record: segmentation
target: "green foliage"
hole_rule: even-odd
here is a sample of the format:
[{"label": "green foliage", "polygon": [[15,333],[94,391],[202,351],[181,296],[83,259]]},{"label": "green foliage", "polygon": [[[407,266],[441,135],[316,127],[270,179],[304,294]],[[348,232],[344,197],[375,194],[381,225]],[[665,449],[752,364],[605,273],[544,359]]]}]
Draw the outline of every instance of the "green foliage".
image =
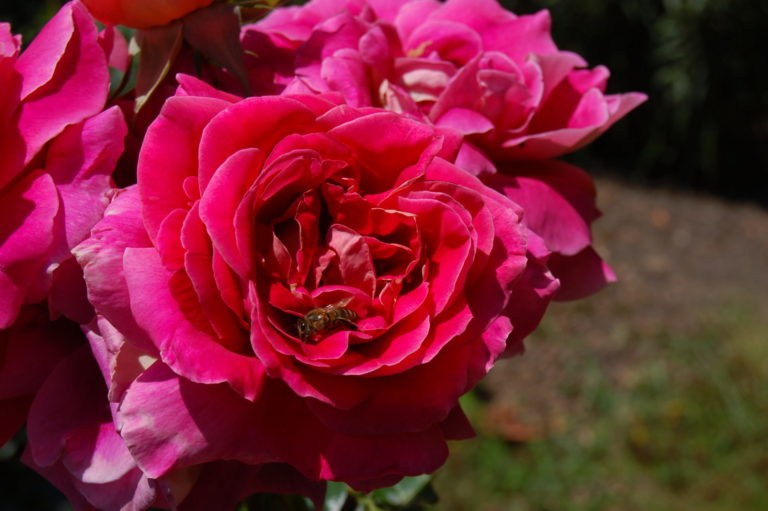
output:
[{"label": "green foliage", "polygon": [[13,33],[18,33],[22,35],[22,41],[25,46],[32,40],[46,22],[53,17],[53,16],[65,2],[60,0],[40,0],[23,2],[17,1],[6,1],[0,3],[0,22],[10,22],[13,29]]},{"label": "green foliage", "polygon": [[406,477],[394,486],[377,490],[367,494],[353,490],[343,483],[329,483],[325,502],[324,511],[428,511],[432,509],[437,497],[432,488],[430,474],[414,477]]}]

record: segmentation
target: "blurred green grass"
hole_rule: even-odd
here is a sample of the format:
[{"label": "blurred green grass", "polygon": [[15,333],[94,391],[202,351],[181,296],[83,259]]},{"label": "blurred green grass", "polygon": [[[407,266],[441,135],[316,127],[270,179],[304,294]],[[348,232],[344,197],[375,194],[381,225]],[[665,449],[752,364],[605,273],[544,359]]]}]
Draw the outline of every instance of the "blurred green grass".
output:
[{"label": "blurred green grass", "polygon": [[[638,347],[629,375],[618,385],[603,362],[584,349],[561,368],[558,391],[573,405],[569,416],[556,421],[557,426],[527,443],[508,443],[490,427],[480,428],[478,439],[453,444],[451,456],[445,467],[436,474],[435,483],[441,510],[601,511],[606,510],[698,510],[711,511],[768,509],[768,490],[765,473],[768,468],[768,362],[768,327],[747,304],[730,304],[702,325],[698,332],[685,336],[664,334],[632,340]],[[586,340],[570,337],[554,311],[543,323],[536,342],[555,344],[554,349],[573,350],[590,345]],[[474,424],[487,424],[487,404],[479,393],[466,395],[463,402]],[[537,349],[535,344],[529,344],[529,351]]]}]

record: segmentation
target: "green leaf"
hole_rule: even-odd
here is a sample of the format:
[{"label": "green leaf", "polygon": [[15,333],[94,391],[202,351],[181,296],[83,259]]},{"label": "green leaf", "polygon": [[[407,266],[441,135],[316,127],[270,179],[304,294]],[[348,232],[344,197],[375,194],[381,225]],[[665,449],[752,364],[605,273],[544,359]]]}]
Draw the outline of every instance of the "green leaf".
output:
[{"label": "green leaf", "polygon": [[328,482],[327,487],[327,491],[323,511],[341,511],[349,495],[348,488],[344,483],[334,482]]},{"label": "green leaf", "polygon": [[114,97],[119,94],[123,84],[125,76],[125,73],[121,70],[113,67],[109,67],[110,84],[109,95],[110,98]]},{"label": "green leaf", "polygon": [[405,506],[411,503],[429,484],[432,476],[427,474],[414,477],[407,477],[392,487],[376,490],[372,493],[373,497],[378,501],[394,506]]}]

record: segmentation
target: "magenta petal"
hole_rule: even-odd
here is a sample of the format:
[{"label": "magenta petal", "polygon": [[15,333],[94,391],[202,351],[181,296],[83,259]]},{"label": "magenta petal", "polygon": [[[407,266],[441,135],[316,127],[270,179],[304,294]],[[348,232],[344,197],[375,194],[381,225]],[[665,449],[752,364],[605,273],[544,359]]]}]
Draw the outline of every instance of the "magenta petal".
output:
[{"label": "magenta petal", "polygon": [[95,24],[85,8],[76,1],[65,5],[48,23],[18,59],[17,69],[23,77],[22,97],[23,101],[19,119],[19,127],[26,144],[25,164],[29,162],[45,143],[62,131],[64,127],[96,114],[103,108],[108,93],[109,81],[106,57],[97,40],[98,36]]},{"label": "magenta petal", "polygon": [[0,152],[3,156],[0,160],[0,188],[5,186],[11,181],[22,171],[25,157],[25,143],[18,130],[17,118],[15,115],[19,106],[22,83],[22,78],[15,68],[16,60],[21,44],[20,36],[13,36],[8,23],[2,23],[0,27],[0,131],[2,135],[0,139]]},{"label": "magenta petal", "polygon": [[[252,464],[287,461],[306,473],[318,473],[317,444],[323,442],[323,431],[305,410],[300,400],[283,391],[273,397],[262,395],[255,403],[245,400],[225,385],[210,385],[196,384],[180,378],[160,361],[150,368],[127,390],[119,411],[122,434],[139,465],[150,477],[159,477],[175,467],[182,467],[215,460],[230,459]],[[279,381],[269,385],[279,385]]]},{"label": "magenta petal", "polygon": [[[322,421],[334,430],[351,434],[380,435],[423,431],[445,419],[455,405],[458,397],[468,391],[487,372],[486,365],[503,351],[508,332],[489,329],[487,335],[496,337],[494,342],[496,354],[486,359],[473,361],[472,347],[468,344],[446,348],[430,362],[416,367],[403,373],[387,377],[373,378],[367,382],[372,396],[351,410],[341,410],[318,401],[309,400],[309,407]],[[489,354],[484,345],[481,350]],[[435,378],[435,374],[441,374],[441,378]],[[470,363],[478,367],[468,367]]]},{"label": "magenta petal", "polygon": [[291,464],[307,477],[351,481],[356,485],[369,487],[375,480],[394,476],[396,480],[403,475],[415,475],[434,470],[445,460],[447,449],[439,425],[420,432],[392,435],[354,436],[335,433],[329,430],[310,413],[303,400],[299,399],[278,380],[270,380],[264,392],[256,402],[245,401],[225,385],[200,385],[181,379],[159,362],[153,366],[128,389],[120,410],[121,430],[131,452],[144,471],[152,477],[160,477],[172,469],[215,460],[231,460],[251,464],[278,462]]},{"label": "magenta petal", "polygon": [[[188,210],[188,197],[183,191],[183,183],[187,177],[197,175],[198,171],[197,155],[203,130],[214,116],[229,105],[229,102],[218,99],[189,96],[170,98],[148,130],[143,141],[138,166],[138,178],[140,194],[142,199],[142,215],[150,237],[154,239],[164,218],[172,211],[177,209]],[[168,141],[174,141],[171,148]]]},{"label": "magenta petal", "polygon": [[87,510],[102,509],[107,510],[118,509],[127,511],[132,510],[143,510],[152,506],[156,498],[155,486],[135,467],[119,479],[102,484],[84,483],[73,476],[63,463],[59,462],[52,465],[41,466],[34,460],[29,444],[22,457],[22,462],[43,476],[63,493],[75,510]]},{"label": "magenta petal", "polygon": [[21,45],[21,40],[20,36],[11,34],[11,24],[4,22],[0,24],[0,58],[10,57],[12,58],[17,56]]},{"label": "magenta petal", "polygon": [[563,129],[557,131],[534,134],[508,140],[502,144],[504,156],[511,160],[526,160],[549,159],[564,155],[591,141],[590,135],[594,133],[594,129]]},{"label": "magenta petal", "polygon": [[82,347],[65,359],[52,371],[39,391],[31,409],[27,431],[32,455],[36,463],[42,466],[52,465],[64,454],[69,436],[73,432],[110,419],[108,409],[94,404],[99,402],[101,396],[106,397],[106,388],[97,367],[92,358],[86,345]]},{"label": "magenta petal", "polygon": [[444,435],[449,440],[460,440],[472,438],[476,436],[475,432],[468,418],[464,413],[460,405],[456,405],[445,420],[440,425]]},{"label": "magenta petal", "polygon": [[131,502],[142,509],[153,501],[153,494],[146,491],[146,484],[121,438],[116,431],[106,404],[106,390],[96,365],[87,348],[83,347],[63,361],[50,375],[36,397],[31,410],[28,428],[28,452],[24,455],[28,464],[49,478],[76,503],[82,494],[91,504],[101,509],[119,509]]},{"label": "magenta petal", "polygon": [[230,106],[211,121],[199,143],[200,165],[199,171],[200,187],[204,191],[220,166],[232,155],[242,149],[257,148],[268,154],[275,145],[289,134],[306,132],[313,129],[316,116],[307,106],[296,100],[285,97],[264,96],[248,98]]},{"label": "magenta petal", "polygon": [[408,49],[408,56],[419,57],[435,53],[439,54],[442,59],[463,64],[480,54],[483,49],[483,43],[479,33],[463,23],[458,23],[451,21],[438,20],[434,18],[425,23],[416,27],[404,42],[404,47]]},{"label": "magenta petal", "polygon": [[92,229],[91,236],[72,250],[82,268],[88,291],[88,298],[100,314],[104,316],[133,343],[150,353],[157,351],[144,331],[138,326],[131,310],[123,263],[123,255],[127,247],[144,247],[152,246],[141,219],[141,206],[138,190],[135,186],[118,192],[116,196],[106,210],[104,218]]},{"label": "magenta petal", "polygon": [[598,66],[593,69],[578,69],[568,74],[568,80],[571,86],[578,92],[583,94],[592,89],[596,89],[601,92],[605,90],[610,73],[605,66]]},{"label": "magenta petal", "polygon": [[374,11],[378,18],[389,22],[393,22],[396,16],[407,6],[412,3],[418,3],[411,0],[366,0],[366,2]]},{"label": "magenta petal", "polygon": [[495,164],[491,161],[485,153],[470,143],[465,141],[462,145],[454,161],[457,166],[473,175],[478,176],[485,174],[495,174],[497,171]]},{"label": "magenta petal", "polygon": [[391,486],[404,476],[414,476],[433,472],[445,462],[448,454],[448,449],[440,427],[436,425],[422,432],[398,435],[356,436],[336,435],[329,444],[323,458],[324,466],[320,476],[325,479],[344,481],[354,488],[363,491],[370,491],[385,486]]},{"label": "magenta petal", "polygon": [[214,248],[229,265],[241,275],[248,275],[250,271],[250,253],[246,250],[244,254],[238,245],[234,217],[255,176],[255,169],[259,169],[263,163],[264,153],[258,149],[243,149],[232,156],[213,174],[201,197],[199,215],[207,230]]},{"label": "magenta petal", "polygon": [[[525,214],[523,218],[524,224],[542,238],[550,251],[559,252],[565,255],[574,255],[591,244],[591,235],[590,224],[601,215],[595,205],[596,191],[591,177],[579,168],[563,162],[555,161],[521,163],[512,167],[502,167],[499,174],[485,178],[488,184],[506,195],[516,203],[523,207]],[[502,174],[506,171],[515,173],[514,177]]]},{"label": "magenta petal", "polygon": [[[63,459],[65,465],[76,478],[84,483],[104,484],[118,479],[134,468],[135,464],[123,440],[117,433],[109,415],[108,422],[99,423],[70,434],[67,443],[68,454]],[[102,399],[106,399],[106,394],[102,394]]]},{"label": "magenta petal", "polygon": [[95,223],[101,218],[109,200],[107,195],[111,188],[111,175],[124,148],[123,140],[127,131],[123,116],[119,108],[115,106],[77,125],[68,127],[52,142],[46,157],[45,169],[52,177],[57,186],[63,207],[61,213],[64,218],[65,235],[58,252],[53,256],[58,260],[68,257],[72,248],[86,237]]},{"label": "magenta petal", "polygon": [[648,98],[646,94],[633,92],[606,96],[610,117],[609,121],[602,127],[602,131],[606,130],[615,123],[635,108],[645,102]]},{"label": "magenta petal", "polygon": [[167,214],[167,215],[160,224],[154,244],[160,255],[164,265],[168,270],[173,271],[180,270],[183,266],[184,256],[185,252],[180,239],[181,229],[189,211],[182,209],[175,209]]},{"label": "magenta petal", "polygon": [[[91,323],[82,327],[103,377],[109,388],[107,397],[111,404],[119,402],[125,390],[144,370],[154,359],[154,358],[127,342],[124,336],[102,316],[97,316]],[[113,407],[113,416],[116,411]]]},{"label": "magenta petal", "polygon": [[145,476],[134,466],[133,470],[127,473],[120,479],[103,484],[83,483],[78,480],[74,481],[77,490],[97,509],[146,509],[152,507],[156,497],[156,485]]},{"label": "magenta petal", "polygon": [[181,96],[193,96],[213,98],[219,99],[233,103],[242,99],[238,96],[218,90],[211,85],[191,75],[181,73],[176,76],[176,79],[179,84],[176,95]]},{"label": "magenta petal", "polygon": [[368,245],[359,234],[343,225],[334,225],[329,229],[327,243],[335,251],[339,258],[339,269],[344,283],[357,288],[372,296],[375,290],[375,270]]},{"label": "magenta petal", "polygon": [[4,220],[0,224],[0,297],[0,328],[6,328],[12,324],[30,288],[35,285],[46,262],[53,242],[53,222],[59,208],[59,202],[55,186],[49,175],[38,172],[30,174],[13,186],[6,189],[0,195],[0,216]]},{"label": "magenta petal", "polygon": [[[341,125],[328,132],[338,138],[355,150],[361,165],[365,166],[367,171],[362,178],[362,186],[369,191],[382,191],[393,187],[393,176],[403,175],[403,170],[438,153],[443,143],[436,135],[432,127],[390,112],[382,112],[364,116]],[[377,133],[378,136],[371,138],[370,133]]]},{"label": "magenta petal", "polygon": [[464,24],[473,29],[482,36],[484,50],[488,51],[492,50],[504,52],[516,61],[522,61],[529,53],[544,54],[553,53],[557,49],[550,36],[551,21],[549,13],[546,9],[530,15],[517,16],[506,10],[495,0],[449,0],[437,11],[430,16],[431,20],[449,20]]},{"label": "magenta petal", "polygon": [[[561,119],[547,119],[553,131],[547,131],[548,128],[541,132],[507,140],[502,144],[504,157],[515,160],[540,159],[553,158],[582,147],[595,139],[630,111],[645,101],[647,96],[640,93],[628,93],[619,95],[600,97],[601,93],[596,89],[592,89],[584,96],[589,96],[578,104],[580,109],[568,122],[574,122],[574,127],[565,128]],[[547,107],[547,111],[552,112],[553,107]],[[544,117],[549,115],[546,111],[542,111]],[[590,126],[577,127],[586,123]]]},{"label": "magenta petal", "polygon": [[403,40],[427,19],[433,11],[439,9],[442,3],[436,0],[412,0],[405,3],[398,11],[394,22],[401,40]]},{"label": "magenta petal", "polygon": [[555,296],[555,300],[562,301],[576,300],[593,294],[603,288],[606,284],[616,281],[616,275],[610,267],[590,246],[575,255],[571,256],[564,256],[554,253],[550,258],[548,265],[552,272],[561,281],[561,287]]},{"label": "magenta petal", "polygon": [[201,309],[208,319],[223,344],[234,351],[242,351],[248,341],[248,337],[240,327],[241,318],[237,318],[223,301],[213,273],[213,254],[210,240],[203,224],[199,216],[199,211],[196,204],[190,211],[182,228],[182,242],[186,251],[184,259],[184,266],[200,302]]},{"label": "magenta petal", "polygon": [[546,102],[553,89],[563,81],[574,68],[584,67],[588,64],[582,57],[577,54],[570,52],[561,51],[553,54],[537,55],[532,55],[531,59],[538,64],[541,69],[544,88],[541,101]]},{"label": "magenta petal", "polygon": [[253,307],[251,319],[252,329],[251,335],[252,346],[257,356],[267,369],[269,376],[283,380],[296,395],[323,401],[341,409],[349,409],[365,400],[370,394],[365,381],[340,378],[322,373],[309,368],[305,372],[302,364],[298,364],[282,353],[290,351],[283,346],[287,343],[285,335],[279,332],[270,324],[266,309],[270,306],[261,299],[252,284],[251,292]]},{"label": "magenta petal", "polygon": [[416,215],[419,219],[419,228],[424,241],[433,251],[430,255],[428,281],[430,285],[431,301],[433,305],[433,313],[439,313],[456,298],[463,288],[467,274],[475,256],[475,244],[472,238],[472,226],[469,214],[458,201],[454,202],[449,197],[450,192],[460,195],[466,194],[473,198],[471,192],[461,189],[453,189],[444,194],[434,193],[411,193],[398,198],[398,209]]},{"label": "magenta petal", "polygon": [[128,43],[123,35],[114,25],[110,27],[105,27],[99,34],[98,41],[107,56],[109,67],[120,71],[126,73],[131,63],[132,56],[130,55]]},{"label": "magenta petal", "polygon": [[144,249],[129,248],[125,252],[124,261],[132,311],[140,326],[144,328],[160,351],[162,359],[181,375],[201,383],[214,383],[227,382],[242,395],[252,400],[259,394],[265,371],[257,359],[230,351],[219,343],[216,338],[197,329],[184,315],[171,290],[172,273],[164,268],[156,251],[150,248]]},{"label": "magenta petal", "polygon": [[578,104],[567,122],[567,128],[576,129],[580,129],[603,125],[609,120],[609,114],[604,97],[600,91],[596,89],[589,89],[581,98]]},{"label": "magenta petal", "polygon": [[550,302],[560,286],[560,282],[554,277],[546,265],[531,256],[525,271],[516,284],[513,294],[513,300],[505,312],[510,319],[514,327],[510,335],[503,356],[508,357],[522,353],[524,348],[522,342],[539,324]]},{"label": "magenta petal", "polygon": [[338,51],[334,56],[325,58],[322,62],[320,76],[325,84],[332,90],[341,93],[349,105],[354,107],[371,106],[372,102],[369,85],[367,81],[367,70],[358,52],[350,51]]},{"label": "magenta petal", "polygon": [[494,128],[493,122],[476,111],[458,107],[454,107],[449,109],[436,120],[435,124],[441,127],[454,129],[465,135],[486,133]]}]

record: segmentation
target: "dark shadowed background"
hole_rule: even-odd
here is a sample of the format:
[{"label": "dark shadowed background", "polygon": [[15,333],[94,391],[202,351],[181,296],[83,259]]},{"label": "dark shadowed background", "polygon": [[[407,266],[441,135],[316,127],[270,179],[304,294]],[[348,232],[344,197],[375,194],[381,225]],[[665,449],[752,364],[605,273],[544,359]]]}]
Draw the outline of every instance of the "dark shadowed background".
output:
[{"label": "dark shadowed background", "polygon": [[723,196],[768,202],[768,38],[768,1],[764,0],[554,0],[505,0],[504,5],[518,13],[548,8],[552,13],[554,38],[560,48],[579,52],[593,65],[604,64],[613,72],[608,87],[611,92],[638,90],[649,94],[649,102],[620,122],[605,136],[572,159],[588,167],[599,166],[634,182],[671,184],[678,187],[700,189]]}]

